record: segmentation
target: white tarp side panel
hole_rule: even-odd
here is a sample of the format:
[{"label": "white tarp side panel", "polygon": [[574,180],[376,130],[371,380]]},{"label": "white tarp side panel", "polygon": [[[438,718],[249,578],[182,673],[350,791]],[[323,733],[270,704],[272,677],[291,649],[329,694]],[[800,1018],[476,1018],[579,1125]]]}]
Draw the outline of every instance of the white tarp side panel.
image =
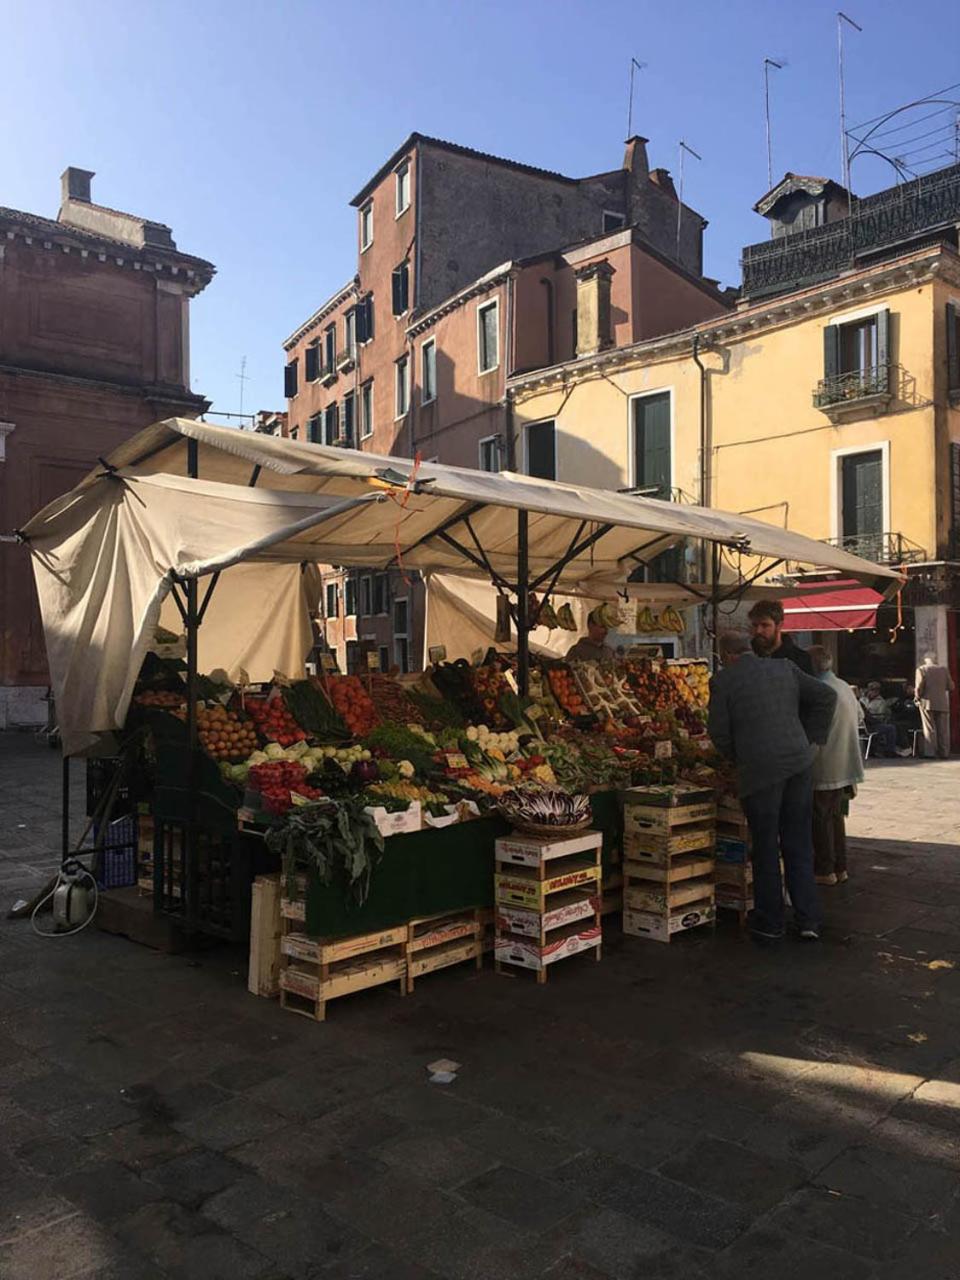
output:
[{"label": "white tarp side panel", "polygon": [[[169,568],[185,571],[192,565],[229,554],[241,539],[284,530],[294,517],[316,513],[317,503],[309,500],[306,507],[244,489],[219,493],[203,482],[139,479],[132,481],[105,476],[54,512],[51,508],[31,522],[29,538],[46,638],[51,677],[66,754],[78,754],[93,744],[94,736],[122,726],[136,677],[160,616],[160,605],[169,588]],[[304,642],[303,619],[280,621],[274,654],[300,672]],[[289,589],[279,608],[290,603]],[[276,593],[267,589],[266,601]]]},{"label": "white tarp side panel", "polygon": [[[426,647],[445,645],[450,662],[459,658],[470,659],[476,649],[486,650],[494,644],[497,590],[487,582],[455,575],[431,574],[427,580],[427,600]],[[555,596],[550,599],[554,608],[570,603],[577,626],[576,631],[538,627],[530,635],[531,650],[549,656],[561,658],[586,630],[586,616],[592,605],[584,600]],[[515,632],[512,628],[512,640],[507,644],[496,646],[504,650],[516,649]]]},{"label": "white tarp side panel", "polygon": [[[233,566],[222,573],[213,592],[198,634],[198,670],[205,673],[222,668],[234,682],[244,670],[252,681],[268,681],[276,670],[295,677],[301,674],[313,643],[312,616],[318,611],[320,576],[315,566],[250,562]],[[183,633],[183,619],[171,595],[164,600],[160,620],[162,626],[176,634]],[[201,581],[198,590],[202,602],[210,578]]]}]

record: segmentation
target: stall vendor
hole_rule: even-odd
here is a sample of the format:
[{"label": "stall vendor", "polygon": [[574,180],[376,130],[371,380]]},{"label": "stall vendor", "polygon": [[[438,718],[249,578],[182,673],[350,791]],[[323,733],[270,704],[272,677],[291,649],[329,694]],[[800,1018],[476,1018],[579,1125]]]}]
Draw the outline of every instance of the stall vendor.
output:
[{"label": "stall vendor", "polygon": [[609,628],[601,621],[599,609],[594,609],[587,617],[587,635],[581,638],[568,650],[566,657],[568,661],[585,662],[613,663],[615,658],[614,650],[605,643]]}]

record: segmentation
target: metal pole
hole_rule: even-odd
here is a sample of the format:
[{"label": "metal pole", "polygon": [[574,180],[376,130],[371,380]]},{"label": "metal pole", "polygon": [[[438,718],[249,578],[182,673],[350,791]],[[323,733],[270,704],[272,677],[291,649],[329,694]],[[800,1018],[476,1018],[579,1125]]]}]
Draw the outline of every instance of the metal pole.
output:
[{"label": "metal pole", "polygon": [[681,139],[679,146],[679,184],[676,233],[676,258],[679,263],[682,255],[680,254],[683,201],[684,173],[684,155],[686,151],[700,161],[703,157]]},{"label": "metal pole", "polygon": [[70,853],[70,757],[64,753],[62,761],[62,797],[61,820],[61,861],[66,861]]},{"label": "metal pole", "polygon": [[[188,813],[183,854],[183,865],[186,914],[188,922],[192,925],[198,920],[197,816],[198,750],[197,698],[198,580],[192,577],[184,585],[186,600],[187,686],[188,778]],[[194,439],[187,439],[187,470],[189,478],[198,478],[198,442]]]},{"label": "metal pole", "polygon": [[719,588],[720,546],[716,543],[711,543],[711,580],[710,584],[711,592],[710,604],[711,616],[711,669],[714,673],[719,669],[718,626],[720,594]]},{"label": "metal pole", "polygon": [[529,690],[529,569],[528,546],[528,514],[526,510],[518,510],[517,539],[517,620],[518,656],[518,688],[520,697],[527,697]]},{"label": "metal pole", "polygon": [[766,145],[767,154],[768,192],[773,188],[772,175],[773,171],[772,162],[772,146],[769,93],[769,69],[771,65],[778,69],[782,69],[783,63],[767,57],[764,60],[764,90]]},{"label": "metal pole", "polygon": [[841,142],[841,150],[844,184],[848,194],[848,217],[852,212],[852,199],[850,195],[850,172],[849,149],[846,127],[843,26],[844,20],[862,34],[862,28],[841,11],[837,11],[839,87]]},{"label": "metal pole", "polygon": [[636,70],[642,70],[647,64],[638,62],[634,57],[631,57],[630,64],[629,100],[628,107],[628,124],[626,137],[628,141],[632,136],[632,115],[634,91],[634,76]]}]

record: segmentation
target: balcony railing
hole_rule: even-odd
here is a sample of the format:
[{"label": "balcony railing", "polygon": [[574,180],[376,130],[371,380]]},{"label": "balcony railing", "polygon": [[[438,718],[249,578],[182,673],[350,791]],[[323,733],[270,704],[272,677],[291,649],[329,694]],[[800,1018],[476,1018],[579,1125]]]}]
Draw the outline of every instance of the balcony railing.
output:
[{"label": "balcony railing", "polygon": [[960,165],[955,165],[855,201],[848,217],[813,228],[745,247],[742,254],[743,292],[746,297],[783,292],[827,278],[855,265],[858,259],[892,253],[896,247],[929,233],[931,238],[960,222]]},{"label": "balcony railing", "polygon": [[890,395],[890,366],[885,364],[847,372],[822,379],[818,384],[813,396],[814,407],[825,408],[877,397]]},{"label": "balcony railing", "polygon": [[923,562],[929,559],[926,550],[899,532],[883,532],[885,533],[848,535],[824,540],[828,545],[837,547],[868,560],[881,564],[898,565]]}]

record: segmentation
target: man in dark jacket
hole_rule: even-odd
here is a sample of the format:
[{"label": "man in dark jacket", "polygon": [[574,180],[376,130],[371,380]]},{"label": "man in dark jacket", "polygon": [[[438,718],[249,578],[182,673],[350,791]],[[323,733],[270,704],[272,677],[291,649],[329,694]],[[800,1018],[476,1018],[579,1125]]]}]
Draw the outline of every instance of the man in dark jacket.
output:
[{"label": "man in dark jacket", "polygon": [[720,636],[720,652],[725,668],[711,679],[708,730],[716,749],[736,764],[739,795],[751,834],[755,908],[751,918],[751,931],[759,941],[777,941],[784,935],[784,909],[780,865],[781,852],[797,927],[803,939],[816,940],[819,935],[819,908],[815,881],[812,836],[812,767],[817,745],[826,742],[837,701],[835,692],[827,685],[801,672],[793,662],[768,662],[755,656],[745,635],[733,634]]},{"label": "man in dark jacket", "polygon": [[814,676],[813,665],[806,651],[797,646],[788,634],[783,633],[784,613],[782,605],[777,600],[759,600],[750,610],[748,616],[751,626],[753,651],[759,656],[790,660],[808,675]]}]

